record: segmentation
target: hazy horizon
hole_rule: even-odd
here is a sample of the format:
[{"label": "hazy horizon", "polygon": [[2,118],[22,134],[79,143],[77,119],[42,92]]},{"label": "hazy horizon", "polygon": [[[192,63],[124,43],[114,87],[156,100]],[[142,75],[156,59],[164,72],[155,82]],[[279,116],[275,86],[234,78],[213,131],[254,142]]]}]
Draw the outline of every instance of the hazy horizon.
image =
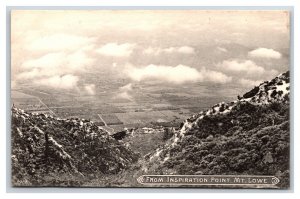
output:
[{"label": "hazy horizon", "polygon": [[289,69],[289,11],[242,11],[208,10],[115,10],[79,10],[50,10],[46,11],[32,10],[14,10],[11,15],[11,46],[12,84],[13,88],[25,82],[32,86],[71,91],[82,90],[89,94],[95,94],[97,85],[86,78],[87,73],[97,74],[103,72],[108,71],[115,77],[103,77],[108,79],[121,77],[128,80],[123,86],[129,83],[137,84],[155,80],[159,84],[172,84],[176,87],[189,83],[234,84],[238,86],[249,88],[261,81],[271,78]]}]

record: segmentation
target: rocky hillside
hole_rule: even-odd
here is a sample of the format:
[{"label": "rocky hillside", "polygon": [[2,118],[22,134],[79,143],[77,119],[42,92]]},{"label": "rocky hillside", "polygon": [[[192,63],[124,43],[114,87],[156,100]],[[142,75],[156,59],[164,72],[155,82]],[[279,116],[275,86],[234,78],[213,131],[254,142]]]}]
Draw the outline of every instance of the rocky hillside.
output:
[{"label": "rocky hillside", "polygon": [[12,182],[14,186],[65,186],[77,186],[81,179],[85,179],[89,176],[96,174],[115,174],[126,168],[138,159],[138,154],[129,149],[129,148],[109,135],[106,131],[97,126],[92,122],[87,120],[75,118],[76,119],[61,119],[43,114],[31,114],[19,109],[12,107]]},{"label": "rocky hillside", "polygon": [[147,128],[126,130],[110,135],[103,129],[90,121],[76,118],[72,119],[61,119],[49,115],[28,113],[14,107],[12,109],[12,182],[14,186],[119,186],[123,187],[142,186],[135,181],[140,175],[147,174],[224,175],[228,174],[249,175],[275,175],[280,179],[279,188],[285,188],[289,186],[289,150],[290,146],[289,121],[289,96],[290,90],[289,73],[285,72],[272,80],[263,83],[241,96],[235,101],[228,103],[220,103],[187,119],[179,129],[171,128]]},{"label": "rocky hillside", "polygon": [[229,103],[220,103],[205,111],[191,117],[184,122],[180,130],[174,131],[174,135],[170,138],[165,146],[156,149],[156,151],[145,156],[148,163],[144,168],[144,172],[148,173],[165,174],[216,174],[263,175],[276,175],[281,181],[278,187],[289,187],[289,95],[290,91],[289,72],[285,72],[272,80],[264,82],[245,94],[237,100]]}]

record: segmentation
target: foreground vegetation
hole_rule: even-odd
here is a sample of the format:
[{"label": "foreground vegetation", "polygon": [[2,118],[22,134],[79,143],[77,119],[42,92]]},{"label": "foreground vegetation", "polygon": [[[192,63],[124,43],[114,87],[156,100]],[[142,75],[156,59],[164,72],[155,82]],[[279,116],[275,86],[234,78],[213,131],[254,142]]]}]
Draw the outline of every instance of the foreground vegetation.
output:
[{"label": "foreground vegetation", "polygon": [[180,125],[179,129],[163,127],[157,128],[145,128],[126,130],[112,135],[91,121],[77,118],[67,119],[60,119],[44,114],[27,113],[23,110],[12,107],[12,182],[14,186],[72,186],[95,187],[132,187],[143,186],[135,181],[140,175],[147,174],[218,175],[265,175],[278,177],[280,181],[275,188],[288,188],[290,176],[289,164],[290,158],[289,73],[287,72],[272,80],[263,83],[246,93],[236,101],[229,103],[220,103],[207,110],[193,116]]},{"label": "foreground vegetation", "polygon": [[[249,103],[242,103],[226,115],[218,115],[205,117],[195,126],[190,130],[186,132],[185,137],[174,146],[162,151],[159,158],[161,163],[157,164],[158,160],[149,163],[149,173],[164,174],[207,175],[216,175],[220,174],[225,175],[271,175],[278,176],[281,181],[279,187],[289,187],[289,149],[290,145],[289,126],[289,104],[274,103],[262,106],[256,106]],[[167,157],[167,161],[162,161]]]}]

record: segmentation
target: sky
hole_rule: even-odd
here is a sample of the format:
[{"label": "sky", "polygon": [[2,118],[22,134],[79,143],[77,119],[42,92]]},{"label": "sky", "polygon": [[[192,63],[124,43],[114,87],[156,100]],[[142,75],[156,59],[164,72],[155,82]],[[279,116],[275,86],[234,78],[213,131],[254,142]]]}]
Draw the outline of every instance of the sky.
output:
[{"label": "sky", "polygon": [[111,70],[124,77],[133,83],[146,82],[150,80],[155,80],[160,83],[166,83],[180,86],[190,82],[220,84],[238,84],[238,86],[252,87],[262,81],[270,79],[289,69],[289,54],[290,34],[289,11],[256,11],[194,10],[50,10],[16,10],[11,12],[11,53],[12,87],[16,87],[24,82],[29,82],[34,86],[42,86],[65,90],[80,89],[91,95],[95,95],[95,83],[85,82],[85,73],[93,71],[98,72]]}]

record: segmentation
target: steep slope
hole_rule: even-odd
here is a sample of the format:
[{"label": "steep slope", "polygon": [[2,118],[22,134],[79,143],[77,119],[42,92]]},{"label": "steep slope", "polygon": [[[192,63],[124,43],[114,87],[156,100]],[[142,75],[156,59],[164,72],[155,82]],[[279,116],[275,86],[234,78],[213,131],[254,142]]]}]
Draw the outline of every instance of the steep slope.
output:
[{"label": "steep slope", "polygon": [[217,174],[262,175],[275,175],[279,177],[281,181],[279,187],[285,187],[289,186],[289,92],[290,94],[289,72],[282,74],[270,81],[267,81],[254,88],[235,101],[230,103],[220,103],[205,111],[191,117],[184,122],[180,130],[174,131],[174,135],[169,140],[165,146],[159,148],[153,153],[144,156],[148,162],[144,167],[145,173],[166,174]]},{"label": "steep slope", "polygon": [[[146,128],[120,132],[110,136],[107,132],[90,121],[76,118],[72,119],[62,119],[43,114],[26,113],[22,110],[12,107],[12,182],[14,186],[143,186],[137,183],[136,178],[143,174],[181,174],[214,175],[218,174],[259,175],[275,175],[280,179],[279,188],[289,187],[289,96],[290,90],[289,73],[287,72],[269,81],[264,82],[243,95],[235,101],[228,103],[220,103],[205,111],[199,113],[186,120],[178,130],[171,128]],[[146,155],[141,159],[139,154]]]},{"label": "steep slope", "polygon": [[80,181],[88,176],[98,174],[115,174],[126,168],[138,159],[138,154],[131,150],[122,143],[109,136],[107,132],[100,128],[90,121],[76,118],[74,119],[61,119],[43,114],[31,114],[19,109],[12,107],[12,183],[16,186],[29,186],[33,185],[40,186],[64,186],[75,186],[79,185]]}]

